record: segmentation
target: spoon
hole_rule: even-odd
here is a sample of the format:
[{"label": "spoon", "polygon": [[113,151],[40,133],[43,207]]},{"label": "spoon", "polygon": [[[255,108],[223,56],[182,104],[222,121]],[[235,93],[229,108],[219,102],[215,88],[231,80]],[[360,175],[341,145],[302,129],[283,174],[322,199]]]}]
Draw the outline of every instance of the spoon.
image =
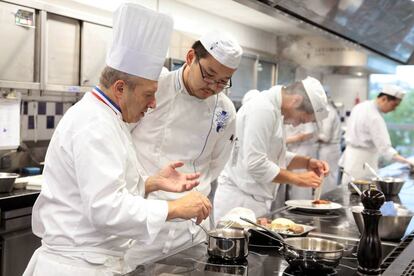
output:
[{"label": "spoon", "polygon": [[382,180],[382,177],[378,175],[376,171],[366,162],[364,164],[364,168],[367,167],[373,175],[374,175],[379,179],[377,180]]},{"label": "spoon", "polygon": [[200,227],[207,235],[208,236],[210,235],[208,230],[200,223],[201,224],[196,224],[196,220],[195,219],[191,219],[192,222],[196,225]]},{"label": "spoon", "polygon": [[320,200],[321,193],[324,182],[324,177],[322,174],[321,179],[321,183],[319,187],[315,189],[315,192],[314,201]]},{"label": "spoon", "polygon": [[362,194],[361,190],[354,184],[355,178],[344,170],[342,170],[344,174],[345,174],[350,177],[351,181],[349,182],[351,186],[355,189],[356,192],[360,195]]}]

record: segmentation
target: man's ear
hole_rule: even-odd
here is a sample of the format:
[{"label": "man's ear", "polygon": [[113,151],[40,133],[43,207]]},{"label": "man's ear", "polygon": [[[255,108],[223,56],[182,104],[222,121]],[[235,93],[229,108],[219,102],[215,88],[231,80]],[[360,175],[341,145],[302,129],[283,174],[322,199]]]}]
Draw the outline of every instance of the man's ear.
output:
[{"label": "man's ear", "polygon": [[186,58],[186,63],[187,65],[191,65],[192,63],[196,58],[195,50],[194,49],[190,49],[187,53]]},{"label": "man's ear", "polygon": [[113,94],[117,97],[121,97],[124,91],[125,85],[126,85],[125,81],[121,80],[117,80],[112,86]]}]

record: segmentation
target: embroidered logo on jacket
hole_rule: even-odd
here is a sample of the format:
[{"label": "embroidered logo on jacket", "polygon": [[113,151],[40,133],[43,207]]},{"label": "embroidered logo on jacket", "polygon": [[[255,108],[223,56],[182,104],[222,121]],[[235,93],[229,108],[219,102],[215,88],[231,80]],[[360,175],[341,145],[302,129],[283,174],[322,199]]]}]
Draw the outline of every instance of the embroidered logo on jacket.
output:
[{"label": "embroidered logo on jacket", "polygon": [[220,132],[224,130],[227,124],[228,118],[229,120],[229,115],[227,111],[221,109],[216,111],[215,116],[216,132]]}]

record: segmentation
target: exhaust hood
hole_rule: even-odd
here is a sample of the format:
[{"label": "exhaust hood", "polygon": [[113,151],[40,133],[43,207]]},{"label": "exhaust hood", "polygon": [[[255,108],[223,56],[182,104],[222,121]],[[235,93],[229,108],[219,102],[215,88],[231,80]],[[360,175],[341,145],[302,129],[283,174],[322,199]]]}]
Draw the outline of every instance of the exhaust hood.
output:
[{"label": "exhaust hood", "polygon": [[[234,0],[257,9],[268,14],[274,13],[283,14],[316,27],[334,35],[345,39],[401,64],[408,64],[413,62],[414,42],[414,1],[407,0],[307,0]],[[268,9],[269,5],[272,9]]]}]

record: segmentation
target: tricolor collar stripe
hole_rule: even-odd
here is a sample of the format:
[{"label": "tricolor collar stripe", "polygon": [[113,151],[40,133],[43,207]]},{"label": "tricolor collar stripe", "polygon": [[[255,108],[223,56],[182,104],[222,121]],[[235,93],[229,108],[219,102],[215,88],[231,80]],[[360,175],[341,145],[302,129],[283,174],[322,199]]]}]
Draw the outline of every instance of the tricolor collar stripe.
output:
[{"label": "tricolor collar stripe", "polygon": [[118,105],[111,100],[105,93],[96,86],[95,87],[93,90],[94,94],[99,97],[102,101],[110,107],[116,114],[121,113],[122,113]]}]

